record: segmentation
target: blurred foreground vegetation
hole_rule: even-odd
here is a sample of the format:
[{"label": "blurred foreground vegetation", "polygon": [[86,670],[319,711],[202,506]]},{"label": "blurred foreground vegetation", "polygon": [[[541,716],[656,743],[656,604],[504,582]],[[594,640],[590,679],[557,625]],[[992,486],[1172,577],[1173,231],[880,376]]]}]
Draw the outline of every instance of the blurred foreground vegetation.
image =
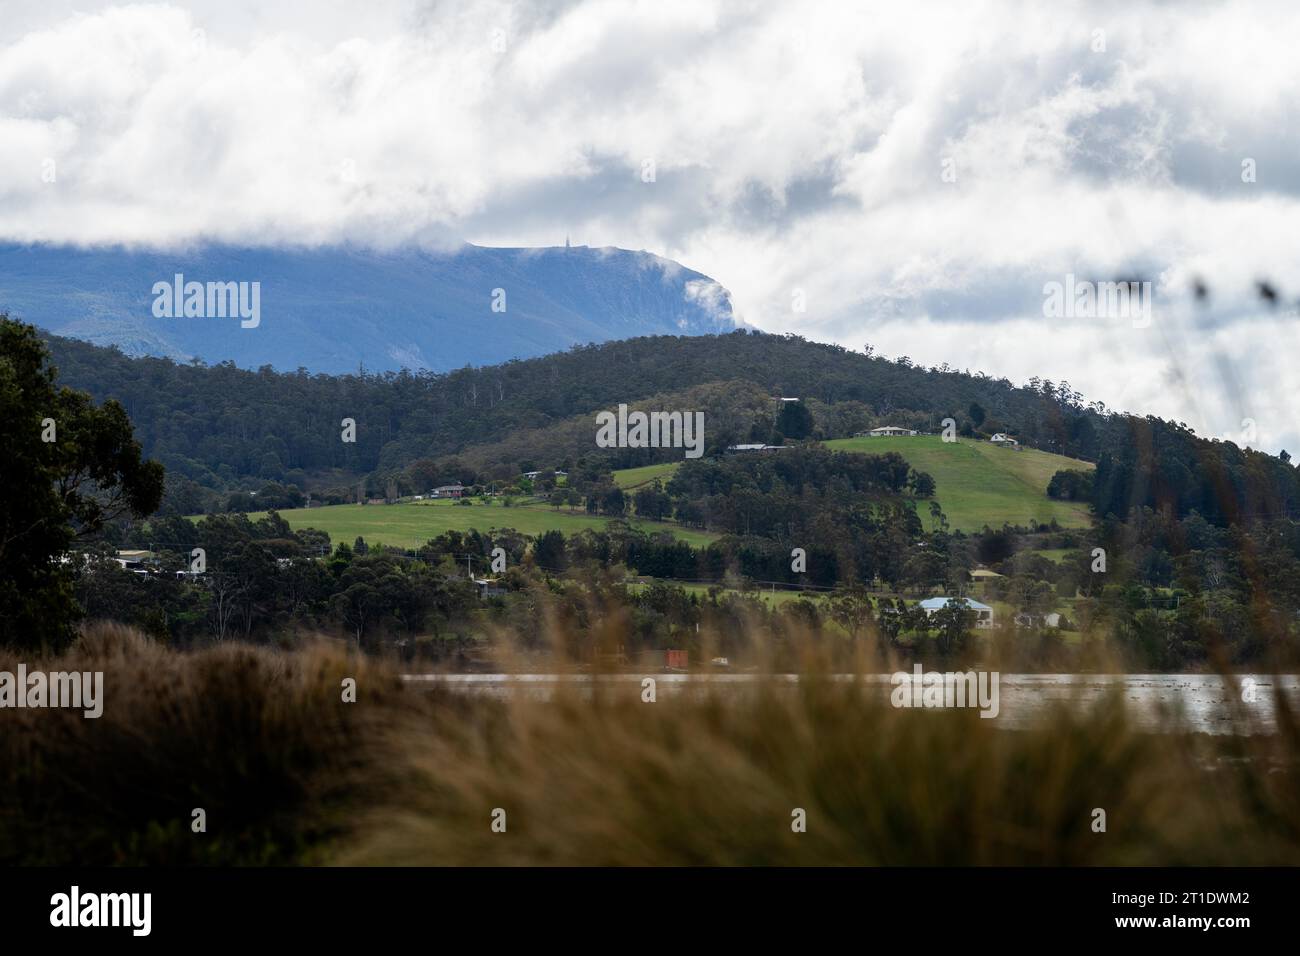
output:
[{"label": "blurred foreground vegetation", "polygon": [[[1294,864],[1300,862],[1300,723],[1279,696],[1276,734],[1250,733],[1213,737],[1190,733],[1173,714],[1160,733],[1138,731],[1120,694],[1092,706],[1062,704],[1029,730],[1008,730],[972,711],[895,711],[877,687],[820,679],[816,653],[805,656],[804,680],[684,694],[643,703],[640,682],[616,682],[585,696],[573,689],[543,702],[521,694],[504,699],[405,685],[391,664],[326,640],[286,652],[237,644],[179,653],[120,625],[89,625],[73,648],[56,658],[24,661],[29,669],[105,671],[105,711],[97,721],[63,710],[0,710],[0,864],[168,865],[357,864],[498,865]],[[191,832],[193,809],[206,811],[206,833]],[[357,680],[357,702],[343,702],[344,679]],[[794,810],[806,811],[806,833],[791,829]],[[1106,811],[1106,832],[1093,832],[1096,808]],[[0,652],[0,670],[14,671],[19,659]],[[506,832],[491,828],[496,809],[505,810]]]}]

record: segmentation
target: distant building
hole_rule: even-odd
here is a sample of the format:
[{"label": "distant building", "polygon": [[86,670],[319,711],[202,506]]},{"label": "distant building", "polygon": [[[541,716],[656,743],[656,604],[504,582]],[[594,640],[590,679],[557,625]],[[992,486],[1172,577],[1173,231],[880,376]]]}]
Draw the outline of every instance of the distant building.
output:
[{"label": "distant building", "polygon": [[505,595],[507,593],[505,589],[499,586],[496,579],[476,578],[474,582],[478,588],[480,598],[483,599]]},{"label": "distant building", "polygon": [[896,426],[882,426],[866,432],[858,433],[853,437],[897,437],[914,436],[918,435],[918,431]]},{"label": "distant building", "polygon": [[996,433],[990,439],[990,443],[1003,447],[1018,448],[1019,444],[1017,440],[1004,433]]},{"label": "distant building", "polygon": [[1004,576],[999,573],[985,568],[980,568],[970,572],[971,578],[976,581],[986,581]]},{"label": "distant building", "polygon": [[935,597],[921,601],[919,605],[928,617],[949,606],[950,603],[964,601],[969,610],[973,611],[976,616],[975,627],[983,629],[993,627],[993,610],[990,606],[969,598]]},{"label": "distant building", "polygon": [[1028,612],[1018,612],[1014,617],[1014,622],[1017,627],[1024,628],[1045,627],[1059,629],[1061,624],[1061,614],[1054,612],[1042,615]]},{"label": "distant building", "polygon": [[461,498],[466,488],[461,483],[436,487],[430,493],[429,498]]},{"label": "distant building", "polygon": [[117,550],[114,559],[122,569],[142,574],[148,573],[147,566],[153,562],[154,554],[149,550]]},{"label": "distant building", "polygon": [[726,452],[733,453],[740,453],[779,450],[789,446],[777,445],[772,445],[760,443],[748,443],[728,446]]},{"label": "distant building", "polygon": [[683,649],[668,649],[665,653],[665,663],[667,667],[677,669],[686,669],[688,666],[688,651]]}]

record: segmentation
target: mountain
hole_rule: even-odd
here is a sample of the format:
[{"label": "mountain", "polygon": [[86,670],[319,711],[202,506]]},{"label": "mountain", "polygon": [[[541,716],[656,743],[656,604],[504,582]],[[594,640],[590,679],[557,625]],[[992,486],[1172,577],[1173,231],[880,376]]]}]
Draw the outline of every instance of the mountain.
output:
[{"label": "mountain", "polygon": [[[442,371],[552,353],[580,344],[656,334],[695,335],[735,329],[728,292],[713,279],[659,256],[613,248],[491,248],[468,245],[448,254],[409,249],[385,253],[340,246],[295,250],[214,246],[172,252],[0,244],[0,310],[60,335],[120,348],[126,355],[167,357],[184,362],[196,357],[210,364],[229,360],[242,367],[338,373],[408,369]],[[191,283],[246,283],[247,321],[232,308],[226,317],[159,317],[155,283],[171,288],[178,273]]]}]

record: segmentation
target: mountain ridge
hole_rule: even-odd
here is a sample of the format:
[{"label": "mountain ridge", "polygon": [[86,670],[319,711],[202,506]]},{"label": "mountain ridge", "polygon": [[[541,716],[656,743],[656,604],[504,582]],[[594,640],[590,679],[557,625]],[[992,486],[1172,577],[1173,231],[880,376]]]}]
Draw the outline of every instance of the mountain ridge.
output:
[{"label": "mountain ridge", "polygon": [[[285,249],[207,245],[171,250],[0,244],[0,309],[53,333],[121,350],[132,357],[153,356],[212,364],[230,360],[240,367],[340,374],[364,369],[382,372],[405,368],[443,372],[468,365],[488,365],[552,353],[576,345],[655,334],[696,335],[735,329],[728,291],[710,277],[660,255],[611,247],[486,247],[467,244],[452,252],[436,252],[408,247],[385,251],[348,246]],[[255,327],[243,328],[237,317],[166,317],[155,314],[155,285],[172,283],[177,274],[198,283],[258,282],[261,313]]]}]

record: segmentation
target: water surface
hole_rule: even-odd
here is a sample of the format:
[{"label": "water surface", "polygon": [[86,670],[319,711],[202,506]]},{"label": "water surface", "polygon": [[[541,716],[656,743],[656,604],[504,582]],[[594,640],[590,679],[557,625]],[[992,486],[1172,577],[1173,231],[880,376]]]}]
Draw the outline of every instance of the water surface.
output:
[{"label": "water surface", "polygon": [[[1300,675],[1235,674],[1232,687],[1219,675],[1193,674],[999,674],[997,725],[1015,727],[1028,725],[1059,701],[1083,709],[1117,689],[1140,726],[1154,730],[1172,714],[1181,713],[1190,728],[1207,733],[1233,733],[1235,714],[1247,716],[1252,730],[1271,733],[1276,729],[1274,696],[1279,687],[1294,707],[1300,708]],[[468,693],[504,697],[519,695],[547,701],[563,688],[590,695],[599,686],[602,692],[640,696],[644,677],[653,677],[657,700],[670,701],[675,695],[741,692],[764,683],[794,687],[800,680],[799,675],[774,675],[742,673],[652,673],[640,674],[484,673],[480,674],[409,674],[402,679],[417,686],[444,686]],[[885,700],[893,689],[890,674],[853,675],[839,674],[832,679],[843,681],[859,680],[876,688]]]}]

